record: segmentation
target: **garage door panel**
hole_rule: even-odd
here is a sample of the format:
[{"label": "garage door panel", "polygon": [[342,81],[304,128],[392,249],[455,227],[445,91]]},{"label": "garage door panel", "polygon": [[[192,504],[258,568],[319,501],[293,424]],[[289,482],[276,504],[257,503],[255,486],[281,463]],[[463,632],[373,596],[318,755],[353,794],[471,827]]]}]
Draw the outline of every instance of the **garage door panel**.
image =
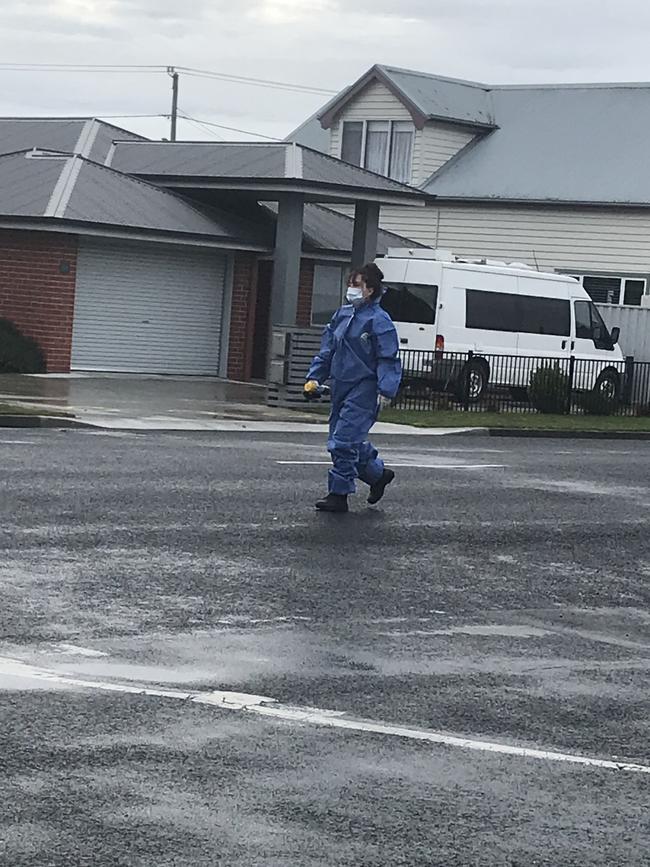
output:
[{"label": "garage door panel", "polygon": [[221,327],[225,273],[225,256],[214,251],[149,244],[107,243],[82,239],[79,250],[73,336],[72,368],[79,370],[217,375],[219,371]]}]

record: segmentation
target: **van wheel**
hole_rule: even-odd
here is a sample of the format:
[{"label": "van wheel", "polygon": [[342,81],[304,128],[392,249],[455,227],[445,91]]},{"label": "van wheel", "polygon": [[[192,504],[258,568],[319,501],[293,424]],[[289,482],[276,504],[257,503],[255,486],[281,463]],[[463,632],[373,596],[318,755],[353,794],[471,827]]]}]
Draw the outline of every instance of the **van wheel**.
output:
[{"label": "van wheel", "polygon": [[481,400],[487,388],[489,377],[489,369],[487,363],[481,360],[473,360],[465,364],[457,382],[457,392],[460,400],[464,400],[465,396],[465,389],[467,389],[467,399],[471,402],[477,402]]},{"label": "van wheel", "polygon": [[596,382],[593,390],[607,400],[613,403],[618,403],[620,398],[621,386],[620,377],[617,371],[610,369],[601,372]]}]

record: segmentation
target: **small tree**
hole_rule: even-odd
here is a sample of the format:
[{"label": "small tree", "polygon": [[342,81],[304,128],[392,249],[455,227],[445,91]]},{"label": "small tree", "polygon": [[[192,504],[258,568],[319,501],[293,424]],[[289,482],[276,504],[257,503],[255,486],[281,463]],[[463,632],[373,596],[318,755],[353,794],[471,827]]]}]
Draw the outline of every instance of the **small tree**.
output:
[{"label": "small tree", "polygon": [[8,320],[0,318],[0,373],[14,373],[23,374],[44,373],[46,368],[44,356],[39,346],[35,340],[22,334],[16,326]]},{"label": "small tree", "polygon": [[560,368],[557,362],[553,365],[544,365],[537,368],[532,374],[528,391],[531,402],[536,410],[542,413],[563,413],[566,408],[568,397],[568,387],[569,381],[568,377]]}]

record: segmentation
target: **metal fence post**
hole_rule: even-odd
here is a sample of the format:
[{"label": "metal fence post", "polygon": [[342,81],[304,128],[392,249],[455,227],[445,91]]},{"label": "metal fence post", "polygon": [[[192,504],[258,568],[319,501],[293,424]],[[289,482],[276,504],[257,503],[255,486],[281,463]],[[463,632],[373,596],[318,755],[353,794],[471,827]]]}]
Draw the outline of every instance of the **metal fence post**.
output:
[{"label": "metal fence post", "polygon": [[467,360],[463,374],[463,407],[464,411],[469,411],[469,406],[470,374],[470,365],[474,354],[472,350],[469,350],[467,354]]},{"label": "metal fence post", "polygon": [[569,361],[569,367],[567,387],[567,396],[565,414],[570,414],[572,407],[572,395],[574,379],[575,364],[576,358],[571,354]]},{"label": "metal fence post", "polygon": [[626,356],[625,360],[624,377],[622,400],[625,406],[629,406],[632,402],[632,401],[635,367],[635,361],[633,356]]}]

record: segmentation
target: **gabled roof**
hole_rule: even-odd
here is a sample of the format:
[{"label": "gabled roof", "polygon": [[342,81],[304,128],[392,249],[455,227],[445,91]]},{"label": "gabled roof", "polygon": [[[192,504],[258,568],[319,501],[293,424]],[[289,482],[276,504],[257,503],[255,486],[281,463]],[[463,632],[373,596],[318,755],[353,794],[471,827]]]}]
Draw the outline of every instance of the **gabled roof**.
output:
[{"label": "gabled roof", "polygon": [[415,188],[343,162],[314,150],[292,143],[258,143],[118,142],[108,158],[108,164],[130,175],[145,177],[154,182],[178,189],[202,188],[252,192],[260,200],[272,200],[287,192],[303,193],[308,201],[333,202],[354,202],[360,199],[388,204],[423,204],[427,197]]},{"label": "gabled roof", "polygon": [[114,140],[119,139],[123,140],[146,141],[143,137],[103,121],[93,118],[0,118],[0,155],[35,148],[54,150],[72,154],[77,153],[99,162],[104,162]]},{"label": "gabled roof", "polygon": [[650,173],[648,169],[648,142],[650,138],[650,85],[577,85],[573,86],[497,87],[491,92],[499,128],[474,140],[432,176],[423,189],[437,197],[466,200],[503,200],[520,202],[637,205],[650,206]]},{"label": "gabled roof", "polygon": [[437,76],[376,64],[354,84],[342,92],[325,106],[317,116],[324,128],[329,128],[345,106],[374,81],[382,82],[410,112],[417,127],[421,129],[427,121],[438,120],[457,123],[483,129],[494,129],[495,123],[490,96],[490,89],[487,85]]},{"label": "gabled roof", "polygon": [[170,191],[156,187],[76,155],[42,151],[25,151],[0,157],[0,217],[26,217],[65,221],[69,223],[98,225],[197,238],[219,242],[227,246],[243,246],[247,249],[268,249],[271,239],[260,225],[227,212],[194,204]]}]

